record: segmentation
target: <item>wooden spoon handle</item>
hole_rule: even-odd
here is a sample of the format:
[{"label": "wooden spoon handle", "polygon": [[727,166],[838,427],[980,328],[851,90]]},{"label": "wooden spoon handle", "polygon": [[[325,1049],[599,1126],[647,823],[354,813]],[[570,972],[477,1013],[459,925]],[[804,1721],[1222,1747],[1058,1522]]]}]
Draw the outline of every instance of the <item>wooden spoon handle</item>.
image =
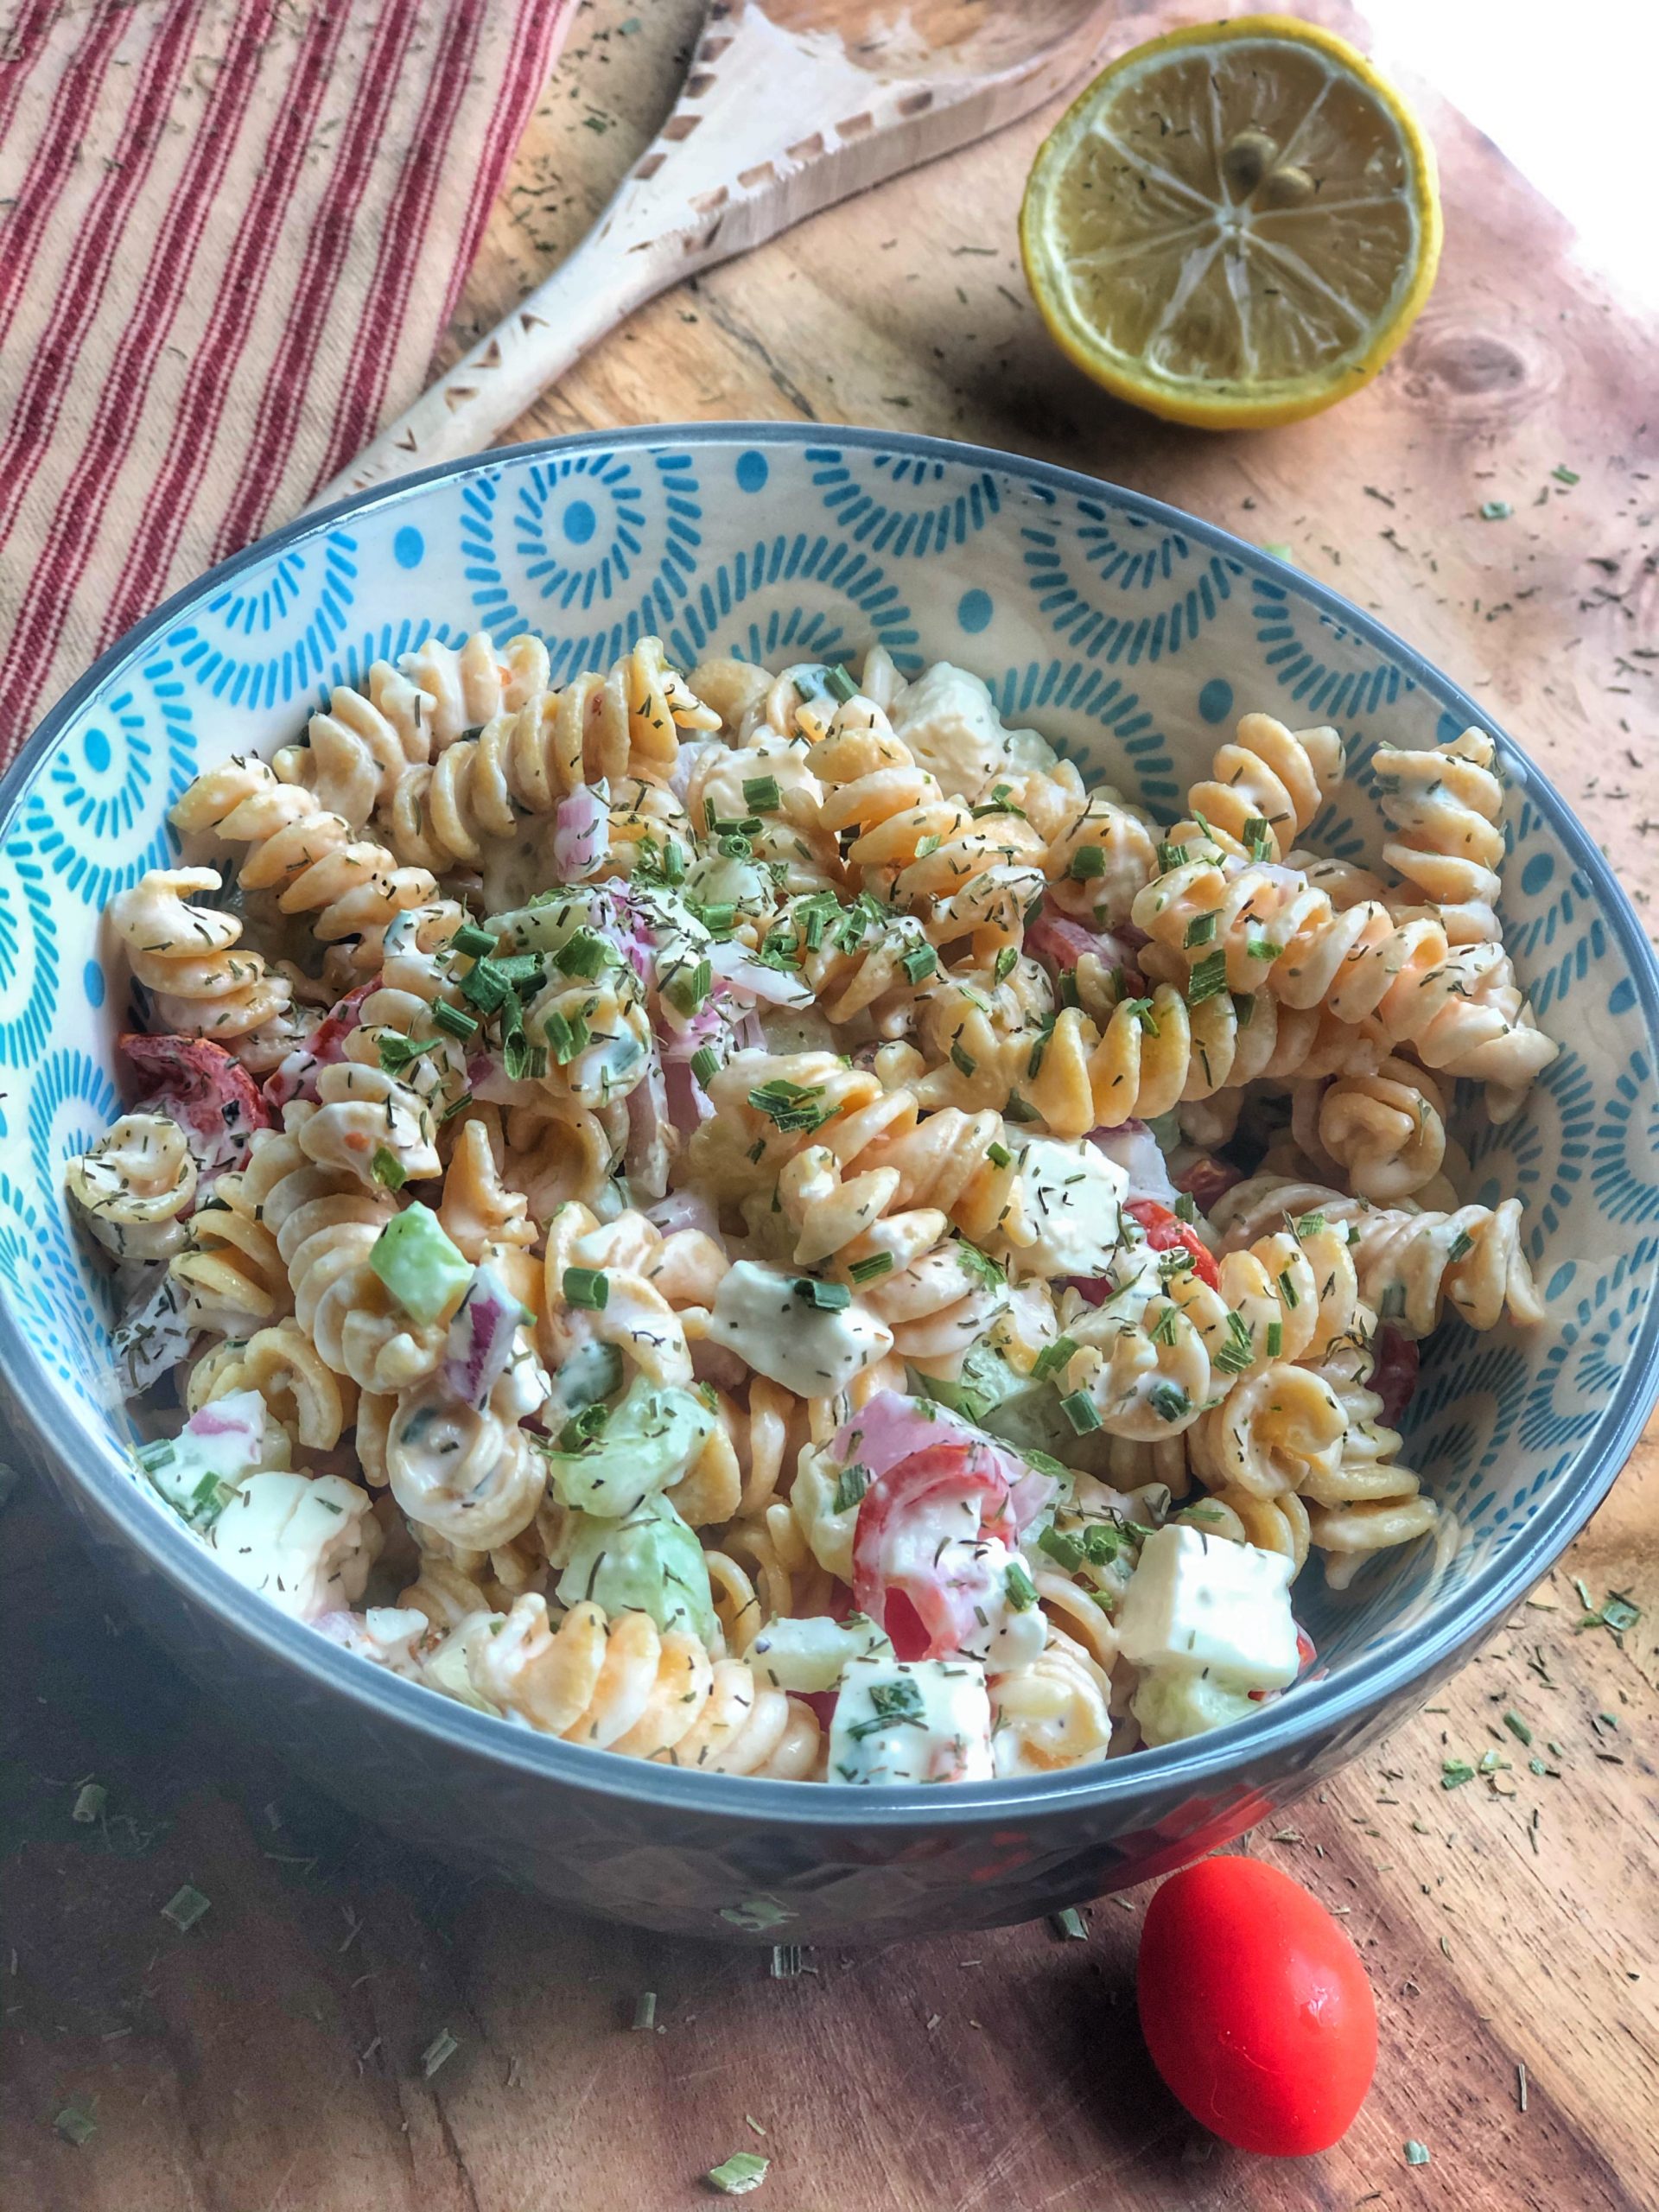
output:
[{"label": "wooden spoon handle", "polygon": [[480,451],[501,435],[592,346],[684,269],[649,253],[619,256],[602,222],[556,269],[308,503],[307,513],[397,476]]}]

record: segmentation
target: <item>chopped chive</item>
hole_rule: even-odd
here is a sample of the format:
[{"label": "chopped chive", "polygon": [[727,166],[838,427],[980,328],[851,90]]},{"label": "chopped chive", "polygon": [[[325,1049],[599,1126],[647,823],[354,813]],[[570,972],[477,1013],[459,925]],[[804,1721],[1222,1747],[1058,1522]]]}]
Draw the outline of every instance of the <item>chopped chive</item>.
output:
[{"label": "chopped chive", "polygon": [[402,1160],[388,1147],[382,1146],[377,1148],[372,1157],[371,1171],[374,1182],[393,1192],[401,1189],[407,1180],[407,1170]]},{"label": "chopped chive", "polygon": [[639,1993],[636,1999],[631,2027],[632,2031],[654,2031],[656,2024],[657,1992],[647,1990]]},{"label": "chopped chive", "polygon": [[868,1489],[870,1478],[867,1469],[856,1463],[841,1468],[833,1500],[833,1510],[839,1514],[851,1510],[860,1503]]},{"label": "chopped chive", "polygon": [[606,1307],[608,1299],[608,1278],[603,1271],[582,1267],[566,1267],[563,1278],[563,1294],[568,1305],[582,1310],[600,1311]]},{"label": "chopped chive", "polygon": [[1011,1560],[1005,1571],[1004,1580],[1005,1594],[1008,1606],[1016,1612],[1029,1610],[1038,1603],[1038,1592],[1022,1561],[1017,1558]]},{"label": "chopped chive", "polygon": [[463,955],[474,957],[487,957],[495,953],[498,941],[493,933],[468,922],[456,931],[449,941],[450,949]]},{"label": "chopped chive", "polygon": [[1189,849],[1183,843],[1160,840],[1157,847],[1157,864],[1160,874],[1167,874],[1187,864],[1192,856]]},{"label": "chopped chive", "polygon": [[852,1293],[846,1285],[804,1276],[796,1279],[793,1287],[795,1295],[817,1310],[830,1312],[844,1310],[852,1305]]},{"label": "chopped chive", "polygon": [[718,1071],[720,1064],[712,1047],[705,1044],[693,1055],[690,1064],[692,1073],[698,1083],[706,1091]]},{"label": "chopped chive", "polygon": [[391,1075],[398,1074],[422,1053],[423,1046],[392,1030],[382,1030],[378,1034],[376,1041],[379,1065],[382,1071]]},{"label": "chopped chive", "polygon": [[1102,1425],[1100,1414],[1085,1390],[1079,1389],[1060,1400],[1060,1407],[1077,1435],[1085,1435],[1099,1428]]},{"label": "chopped chive", "polygon": [[769,776],[745,780],[741,785],[745,806],[752,814],[761,814],[777,810],[781,803],[781,795],[776,778]]},{"label": "chopped chive", "polygon": [[1000,1170],[1007,1168],[1012,1163],[1014,1156],[1007,1147],[998,1142],[993,1142],[988,1147],[987,1156],[993,1166]]},{"label": "chopped chive", "polygon": [[92,2116],[73,2105],[67,2105],[55,2114],[53,2124],[55,2133],[78,2148],[83,2148],[97,2132],[97,2124]]},{"label": "chopped chive", "polygon": [[963,1077],[970,1078],[976,1073],[978,1064],[975,1058],[965,1050],[959,1042],[955,1042],[950,1048],[950,1058],[953,1065]]},{"label": "chopped chive", "polygon": [[1323,1231],[1326,1225],[1326,1218],[1323,1211],[1311,1211],[1296,1219],[1294,1224],[1294,1233],[1299,1240],[1311,1237]]},{"label": "chopped chive", "polygon": [[1004,1121],[1018,1124],[1029,1124],[1039,1121],[1040,1116],[1032,1106],[1016,1092],[1011,1094],[1003,1109]]},{"label": "chopped chive", "polygon": [[1474,1239],[1465,1229],[1459,1232],[1447,1251],[1446,1258],[1448,1265],[1454,1264],[1464,1257],[1472,1248]]},{"label": "chopped chive", "polygon": [[1197,1208],[1195,1198],[1189,1192],[1182,1192],[1177,1195],[1174,1209],[1177,1218],[1186,1224],[1194,1224],[1197,1218]]},{"label": "chopped chive", "polygon": [[894,1265],[893,1255],[888,1251],[877,1251],[850,1263],[848,1271],[854,1283],[861,1286],[876,1279],[892,1270]]},{"label": "chopped chive", "polygon": [[1067,870],[1068,877],[1077,880],[1088,880],[1100,878],[1105,874],[1105,855],[1102,848],[1096,845],[1084,845],[1077,849],[1071,857]]},{"label": "chopped chive", "polygon": [[1018,950],[1012,944],[1001,947],[995,957],[994,965],[994,980],[998,983],[1003,982],[1012,972],[1018,960]]},{"label": "chopped chive", "polygon": [[1187,985],[1185,996],[1188,1006],[1196,1006],[1227,990],[1227,961],[1224,949],[1217,947],[1194,964]]},{"label": "chopped chive", "polygon": [[689,1019],[697,1013],[706,1001],[712,987],[712,968],[707,957],[699,960],[694,968],[683,968],[670,978],[663,988],[662,995],[678,1012]]},{"label": "chopped chive", "polygon": [[769,2171],[770,2160],[749,2152],[738,2152],[718,2165],[709,2170],[703,2179],[717,2192],[729,2196],[748,2193],[759,2188]]},{"label": "chopped chive", "polygon": [[1075,1573],[1084,1563],[1086,1555],[1084,1545],[1078,1537],[1050,1526],[1040,1531],[1037,1538],[1038,1548],[1057,1561],[1068,1573]]},{"label": "chopped chive", "polygon": [[1082,1914],[1077,1907],[1070,1907],[1050,1917],[1050,1923],[1061,1940],[1088,1941],[1088,1930]]},{"label": "chopped chive", "polygon": [[1275,1320],[1268,1325],[1265,1334],[1266,1353],[1268,1359],[1274,1359],[1280,1357],[1282,1351],[1283,1337],[1282,1322]]},{"label": "chopped chive", "polygon": [[1147,1403],[1159,1417],[1167,1422],[1181,1419],[1192,1411],[1192,1402],[1185,1390],[1172,1383],[1160,1382],[1147,1390]]},{"label": "chopped chive", "polygon": [[1275,850],[1275,841],[1271,825],[1263,817],[1255,817],[1246,820],[1243,829],[1243,840],[1252,861],[1259,863],[1271,861]]},{"label": "chopped chive", "polygon": [[830,696],[840,703],[846,703],[859,696],[858,685],[843,665],[836,664],[827,669],[824,687]]},{"label": "chopped chive", "polygon": [[613,949],[605,940],[586,928],[578,928],[553,957],[563,973],[586,980],[595,978],[601,969],[615,962],[616,956]]},{"label": "chopped chive", "polygon": [[79,1789],[70,1816],[75,1823],[82,1825],[95,1825],[104,1814],[107,1800],[107,1789],[100,1783],[90,1781]]},{"label": "chopped chive", "polygon": [[1190,949],[1209,944],[1215,937],[1218,925],[1218,913],[1212,912],[1194,916],[1186,926],[1184,940],[1185,948]]},{"label": "chopped chive", "polygon": [[188,1882],[181,1886],[162,1909],[162,1916],[167,1919],[181,1932],[187,1931],[199,1922],[210,1908],[210,1899]]},{"label": "chopped chive", "polygon": [[486,1014],[498,1011],[507,1000],[512,991],[511,982],[497,960],[480,957],[460,982],[461,995]]},{"label": "chopped chive", "polygon": [[432,1005],[432,1018],[436,1027],[461,1039],[469,1039],[476,1034],[480,1026],[477,1018],[462,1008],[441,999]]},{"label": "chopped chive", "polygon": [[424,2077],[429,2080],[461,2048],[460,2042],[445,2028],[441,2030],[421,2054],[421,2062]]},{"label": "chopped chive", "polygon": [[1065,1370],[1078,1348],[1074,1339],[1063,1335],[1039,1352],[1031,1370],[1033,1380],[1045,1381]]},{"label": "chopped chive", "polygon": [[914,948],[904,955],[901,963],[908,979],[915,986],[937,971],[938,963],[937,951],[931,944]]}]

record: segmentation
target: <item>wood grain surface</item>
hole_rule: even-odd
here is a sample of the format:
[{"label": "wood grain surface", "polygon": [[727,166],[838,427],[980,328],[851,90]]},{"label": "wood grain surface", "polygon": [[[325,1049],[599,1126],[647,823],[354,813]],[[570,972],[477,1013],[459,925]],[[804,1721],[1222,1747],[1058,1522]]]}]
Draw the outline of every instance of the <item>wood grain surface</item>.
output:
[{"label": "wood grain surface", "polygon": [[[0,2202],[27,2212],[665,2212],[713,2202],[698,2177],[740,2148],[772,2160],[756,2205],[782,2212],[1280,2212],[1280,2208],[1457,2207],[1459,2212],[1649,2212],[1659,2201],[1659,1440],[1653,1434],[1573,1554],[1438,1702],[1249,1848],[1292,1871],[1344,1915],[1377,1987],[1383,2046],[1376,2091],[1347,2139],[1323,2158],[1276,2165],[1203,2139],[1153,2077],[1135,2032],[1132,1971],[1143,1891],[1094,1908],[1086,1943],[1039,1926],[868,1953],[817,1953],[798,1979],[772,1980],[766,1958],[593,1926],[412,1856],[288,1778],[261,1751],[257,1713],[224,1713],[123,1625],[120,1591],[95,1585],[58,1514],[27,1483],[3,1519],[4,1872],[0,1911]],[[1115,407],[1052,351],[1027,301],[1013,237],[1022,176],[1049,117],[848,205],[646,308],[531,413],[522,435],[652,419],[784,416],[934,430],[1051,457],[1150,491],[1293,555],[1401,631],[1485,699],[1552,772],[1644,905],[1657,884],[1655,332],[1575,262],[1567,231],[1490,145],[1415,85],[1440,153],[1448,238],[1440,287],[1408,347],[1376,386],[1313,423],[1243,439],[1184,434]],[[458,353],[569,248],[665,111],[698,13],[692,0],[603,0],[584,10],[498,207],[453,338]],[[1643,1616],[1621,1637],[1586,1618],[1575,1575],[1594,1604],[1624,1591]],[[212,1902],[187,1933],[161,1914],[187,1881]],[[1442,1760],[1509,1762],[1448,1791]],[[88,1780],[107,1791],[96,1819],[73,1817]],[[94,2123],[79,2147],[54,2126],[66,2113]],[[1170,14],[1150,9],[1124,24],[1125,44]],[[655,1993],[655,2028],[632,2027],[643,1993]]]}]

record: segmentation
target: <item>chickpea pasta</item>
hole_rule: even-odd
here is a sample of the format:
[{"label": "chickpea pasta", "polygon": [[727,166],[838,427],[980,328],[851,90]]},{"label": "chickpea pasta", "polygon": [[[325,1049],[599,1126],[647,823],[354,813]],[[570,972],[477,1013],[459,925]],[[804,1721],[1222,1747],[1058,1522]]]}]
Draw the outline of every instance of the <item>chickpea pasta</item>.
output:
[{"label": "chickpea pasta", "polygon": [[654,637],[556,687],[539,638],[429,642],[334,690],[272,762],[237,754],[197,776],[173,810],[184,853],[111,901],[112,938],[136,994],[130,1058],[156,1086],[65,1166],[71,1214],[115,1271],[150,1402],[140,1463],[159,1496],[248,1588],[410,1681],[570,1744],[715,1772],[867,1785],[993,1779],[1096,1762],[1243,1718],[1307,1666],[1289,1587],[1311,1559],[1332,1589],[1426,1537],[1443,1552],[1457,1526],[1412,1469],[1378,1360],[1456,1313],[1478,1329],[1538,1319],[1515,1202],[1465,1204],[1446,1077],[1467,1079],[1503,1119],[1553,1053],[1513,976],[1497,916],[1503,790],[1484,734],[1375,757],[1389,835],[1377,874],[1302,844],[1345,773],[1339,733],[1245,714],[1171,829],[1003,719],[982,679],[942,661],[908,677],[887,652],[771,671],[724,658],[680,674]]}]

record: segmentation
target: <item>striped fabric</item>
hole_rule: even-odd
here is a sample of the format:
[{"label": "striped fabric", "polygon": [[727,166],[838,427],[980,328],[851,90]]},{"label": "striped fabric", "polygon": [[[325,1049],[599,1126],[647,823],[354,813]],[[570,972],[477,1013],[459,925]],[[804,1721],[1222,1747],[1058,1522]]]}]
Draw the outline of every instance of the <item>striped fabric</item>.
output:
[{"label": "striped fabric", "polygon": [[422,389],[503,172],[545,78],[575,0],[5,0],[0,6],[0,764],[95,654],[172,589],[290,516]]}]

